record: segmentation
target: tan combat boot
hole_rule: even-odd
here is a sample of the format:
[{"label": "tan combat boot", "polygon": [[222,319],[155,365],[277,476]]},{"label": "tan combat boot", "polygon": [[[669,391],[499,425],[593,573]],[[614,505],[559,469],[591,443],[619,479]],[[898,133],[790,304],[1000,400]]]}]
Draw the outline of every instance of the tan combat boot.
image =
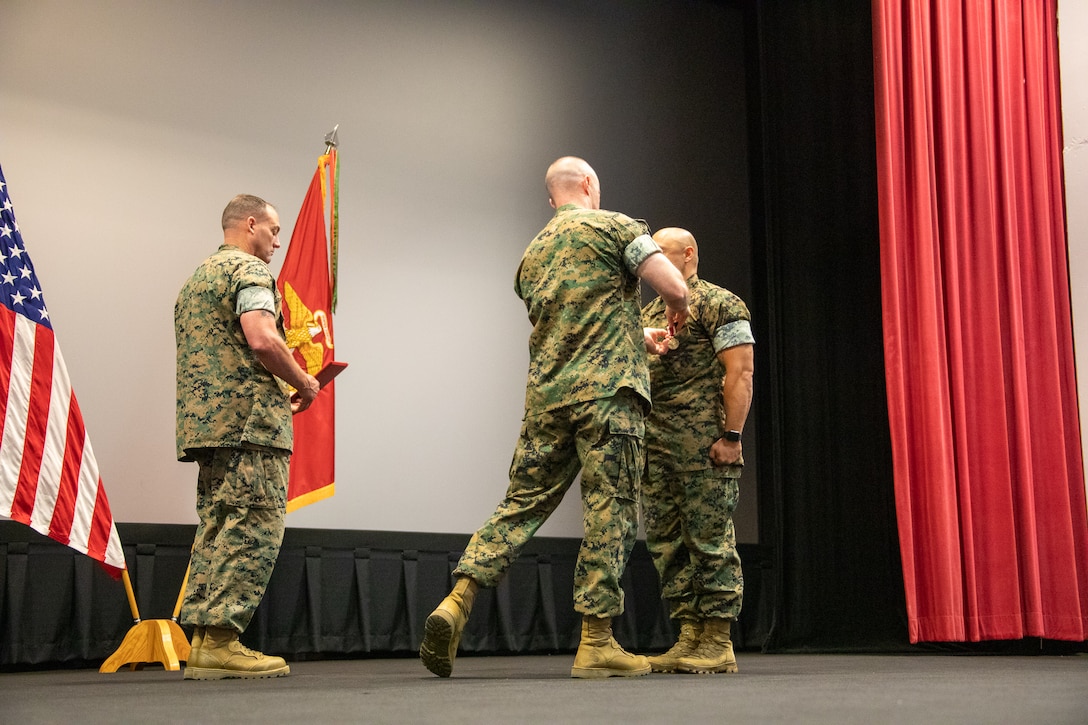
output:
[{"label": "tan combat boot", "polygon": [[468,576],[459,576],[452,591],[427,618],[425,625],[424,638],[420,648],[420,658],[427,669],[440,677],[450,677],[461,634],[469,617],[478,589],[478,583]]},{"label": "tan combat boot", "polygon": [[648,657],[653,672],[671,673],[676,671],[678,661],[683,657],[691,655],[697,647],[703,628],[703,624],[700,620],[684,619],[681,623],[680,633],[677,642],[666,652],[660,655]]},{"label": "tan combat boot", "polygon": [[622,648],[612,636],[611,619],[587,615],[583,619],[580,642],[571,672],[571,677],[591,679],[619,676],[639,676],[649,674],[652,668],[646,657],[629,653]]},{"label": "tan combat boot", "polygon": [[206,628],[203,626],[195,626],[191,642],[190,661],[194,655],[195,657],[196,651],[200,649]]},{"label": "tan combat boot", "polygon": [[680,658],[677,664],[677,670],[681,672],[704,674],[715,673],[737,673],[738,669],[730,636],[732,620],[721,618],[706,619],[698,646],[690,656]]},{"label": "tan combat boot", "polygon": [[184,679],[205,680],[213,680],[233,678],[242,678],[246,679],[279,677],[290,674],[290,668],[281,657],[267,656],[244,646],[238,640],[238,633],[232,629],[208,626],[205,630],[199,646],[191,651],[184,674]]}]

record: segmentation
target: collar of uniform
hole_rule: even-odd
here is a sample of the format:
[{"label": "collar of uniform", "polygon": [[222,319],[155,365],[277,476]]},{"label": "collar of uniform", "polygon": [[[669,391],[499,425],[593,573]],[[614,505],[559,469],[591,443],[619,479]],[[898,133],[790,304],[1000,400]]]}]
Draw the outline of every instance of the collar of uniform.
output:
[{"label": "collar of uniform", "polygon": [[556,208],[556,213],[567,211],[575,210],[579,208],[576,204],[572,203],[568,203]]}]

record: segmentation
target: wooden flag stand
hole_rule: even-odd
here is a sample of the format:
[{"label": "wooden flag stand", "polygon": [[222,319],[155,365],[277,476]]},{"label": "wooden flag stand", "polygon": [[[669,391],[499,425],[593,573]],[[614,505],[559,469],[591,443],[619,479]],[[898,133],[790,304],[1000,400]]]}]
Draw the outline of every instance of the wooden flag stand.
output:
[{"label": "wooden flag stand", "polygon": [[171,620],[141,620],[127,569],[121,572],[134,622],[119,647],[100,667],[99,673],[117,672],[126,663],[131,671],[141,669],[145,663],[160,662],[166,670],[179,671],[181,661],[187,661],[191,650],[190,643],[177,621],[184,596],[185,586],[189,573],[188,568],[172,616]]}]

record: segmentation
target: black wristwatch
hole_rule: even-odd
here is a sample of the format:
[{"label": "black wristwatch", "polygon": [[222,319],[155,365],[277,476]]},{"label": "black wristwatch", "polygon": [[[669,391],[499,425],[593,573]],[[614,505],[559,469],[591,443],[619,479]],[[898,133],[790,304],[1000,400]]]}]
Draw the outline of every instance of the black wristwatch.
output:
[{"label": "black wristwatch", "polygon": [[727,430],[722,436],[723,439],[730,442],[741,442],[741,432],[736,430]]}]

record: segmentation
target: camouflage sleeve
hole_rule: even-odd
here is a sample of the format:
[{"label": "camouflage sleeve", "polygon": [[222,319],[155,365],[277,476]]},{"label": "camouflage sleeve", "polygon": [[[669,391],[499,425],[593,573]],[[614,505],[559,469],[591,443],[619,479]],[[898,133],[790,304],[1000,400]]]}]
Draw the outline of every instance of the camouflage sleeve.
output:
[{"label": "camouflage sleeve", "polygon": [[624,250],[624,263],[628,270],[632,274],[637,274],[636,270],[643,261],[653,254],[661,251],[660,247],[654,241],[648,234],[644,234],[637,237],[626,246]]},{"label": "camouflage sleeve", "polygon": [[257,310],[264,310],[274,315],[276,312],[274,292],[266,287],[261,286],[245,287],[237,293],[235,313],[239,316],[246,312]]},{"label": "camouflage sleeve", "polygon": [[750,320],[737,320],[718,327],[714,332],[713,345],[716,353],[743,344],[754,344],[754,338],[752,334]]},{"label": "camouflage sleeve", "polygon": [[743,301],[736,295],[724,289],[714,288],[706,292],[700,301],[698,315],[707,330],[712,330],[714,349],[716,353],[738,345],[754,343],[751,327],[749,310]]},{"label": "camouflage sleeve", "polygon": [[[243,263],[236,268],[231,276],[231,287],[230,291],[235,300],[236,310],[241,313],[242,296],[244,291],[250,288],[264,289],[271,293],[273,300],[272,309],[273,313],[275,309],[275,281],[266,264],[254,257],[252,262]],[[252,293],[246,292],[247,295]]]},{"label": "camouflage sleeve", "polygon": [[637,276],[636,269],[646,258],[660,249],[650,236],[649,228],[646,222],[632,218],[618,212],[607,212],[605,219],[604,228],[619,254],[625,269],[633,276]]}]

